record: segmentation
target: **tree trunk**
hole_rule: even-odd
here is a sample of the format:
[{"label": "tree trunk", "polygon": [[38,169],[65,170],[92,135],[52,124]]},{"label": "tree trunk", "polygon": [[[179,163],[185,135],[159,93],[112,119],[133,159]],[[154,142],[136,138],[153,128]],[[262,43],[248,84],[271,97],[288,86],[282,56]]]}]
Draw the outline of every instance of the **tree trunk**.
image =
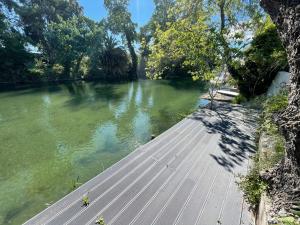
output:
[{"label": "tree trunk", "polygon": [[221,42],[223,49],[223,59],[228,71],[234,79],[238,80],[239,78],[240,80],[240,75],[236,69],[232,66],[232,57],[230,48],[225,37],[226,27],[226,21],[225,8],[226,0],[220,0],[218,3],[219,10],[220,16],[220,34]]},{"label": "tree trunk", "polygon": [[291,83],[289,95],[289,103],[287,108],[276,119],[285,138],[286,142],[286,154],[282,164],[274,171],[270,179],[273,190],[279,194],[280,201],[284,200],[289,201],[300,196],[300,117],[300,108],[299,110],[300,102],[300,0],[261,0],[261,5],[270,15],[274,23],[276,24],[279,35],[287,53],[291,76]]},{"label": "tree trunk", "polygon": [[138,61],[137,56],[135,52],[134,48],[132,44],[132,41],[129,34],[126,33],[126,39],[128,48],[130,53],[131,59],[132,63],[131,61],[131,65],[130,74],[129,75],[132,80],[136,80],[137,78],[137,69]]}]

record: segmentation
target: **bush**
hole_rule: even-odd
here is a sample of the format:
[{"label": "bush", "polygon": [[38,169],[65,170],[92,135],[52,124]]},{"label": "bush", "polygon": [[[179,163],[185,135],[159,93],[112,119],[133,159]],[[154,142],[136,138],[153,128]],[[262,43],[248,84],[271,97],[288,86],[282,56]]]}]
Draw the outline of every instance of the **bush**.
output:
[{"label": "bush", "polygon": [[234,99],[232,101],[233,104],[239,104],[243,103],[247,101],[247,98],[241,94],[237,95],[239,96],[234,97]]},{"label": "bush", "polygon": [[283,90],[277,95],[270,97],[265,101],[264,108],[265,112],[269,114],[277,113],[285,109],[288,105],[288,95],[287,91]]},{"label": "bush", "polygon": [[243,192],[246,200],[253,208],[256,208],[259,204],[261,196],[261,194],[265,191],[267,187],[267,183],[260,177],[259,170],[258,154],[257,153],[254,160],[254,164],[247,175],[241,177],[241,182],[240,180],[239,185]]},{"label": "bush", "polygon": [[278,36],[277,31],[275,26],[270,19],[267,19],[263,27],[256,35],[253,39],[251,45],[244,53],[242,62],[234,62],[232,66],[233,67],[233,71],[232,75],[236,80],[240,90],[246,97],[251,97],[265,93],[270,85],[272,81],[275,77],[278,71],[286,69],[288,65],[286,53]]},{"label": "bush", "polygon": [[279,113],[287,107],[288,103],[288,93],[285,91],[281,91],[278,95],[270,97],[269,96],[263,104],[263,111],[261,121],[261,125],[260,127],[261,131],[264,131],[270,135],[279,135],[278,126],[274,123],[273,118],[274,115]]},{"label": "bush", "polygon": [[63,73],[64,71],[64,67],[60,64],[55,64],[52,66],[52,70],[54,74],[59,74],[59,75]]},{"label": "bush", "polygon": [[283,224],[281,225],[300,225],[300,223],[296,221],[296,219],[292,217],[282,217],[284,218],[279,218],[279,221],[282,223],[279,225]]}]

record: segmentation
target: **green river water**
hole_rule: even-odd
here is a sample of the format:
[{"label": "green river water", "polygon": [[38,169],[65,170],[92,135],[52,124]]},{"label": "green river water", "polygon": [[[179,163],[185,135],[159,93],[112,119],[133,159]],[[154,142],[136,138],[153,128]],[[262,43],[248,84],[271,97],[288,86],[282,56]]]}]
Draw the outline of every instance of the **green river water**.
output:
[{"label": "green river water", "polygon": [[192,87],[178,83],[172,83],[165,81],[140,81],[131,83],[115,84],[105,84],[80,82],[61,85],[0,92],[0,224],[10,224],[17,225],[21,224],[74,189],[74,183],[83,183],[90,179],[131,152],[136,148],[150,140],[152,134],[158,135],[173,125],[181,119],[179,115],[185,114],[199,105],[199,95],[204,89],[196,85]]}]

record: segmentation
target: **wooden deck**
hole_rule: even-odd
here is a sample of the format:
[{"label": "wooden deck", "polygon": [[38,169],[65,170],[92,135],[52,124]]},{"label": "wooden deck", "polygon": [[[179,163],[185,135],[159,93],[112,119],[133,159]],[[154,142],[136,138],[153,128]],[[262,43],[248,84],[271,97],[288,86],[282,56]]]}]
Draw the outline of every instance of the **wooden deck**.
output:
[{"label": "wooden deck", "polygon": [[[246,172],[249,164],[249,158],[254,152],[255,113],[238,106],[229,106],[224,104],[219,106],[217,113],[206,109],[200,110],[177,124],[150,142],[140,147],[123,159],[40,213],[25,223],[27,225],[65,225],[70,224],[74,225],[95,224],[97,219],[102,215],[107,225],[219,225],[247,225],[254,224],[253,219],[235,182],[237,174]],[[86,207],[82,205],[82,198],[86,195],[90,198],[90,204]]]}]

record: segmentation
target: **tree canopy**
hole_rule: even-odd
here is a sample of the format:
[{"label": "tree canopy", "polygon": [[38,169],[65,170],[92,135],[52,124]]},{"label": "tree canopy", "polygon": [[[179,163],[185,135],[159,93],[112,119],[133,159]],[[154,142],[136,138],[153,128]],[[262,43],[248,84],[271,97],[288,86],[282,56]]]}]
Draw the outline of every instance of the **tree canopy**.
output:
[{"label": "tree canopy", "polygon": [[[21,82],[70,80],[86,78],[87,79],[104,79],[109,80],[136,79],[137,57],[134,47],[134,44],[137,39],[136,25],[131,20],[131,16],[127,9],[128,5],[128,1],[104,1],[109,13],[108,18],[99,22],[92,21],[83,15],[83,11],[77,0],[9,0],[0,0],[0,16],[1,24],[0,28],[1,36],[1,55],[5,60],[1,62],[1,67],[3,72],[0,76],[0,82],[16,83]],[[118,41],[114,41],[114,47],[112,48],[108,41],[111,35],[121,35],[123,39],[123,43],[127,46],[128,52]],[[114,66],[119,66],[110,74]],[[130,54],[131,61],[127,60]],[[105,61],[109,55],[110,59]],[[113,65],[112,62],[119,62]]]},{"label": "tree canopy", "polygon": [[[49,81],[80,79],[133,80],[138,78],[137,69],[145,70],[148,77],[152,79],[178,79],[183,78],[202,79],[206,80],[211,79],[223,70],[228,70],[236,80],[242,91],[249,96],[257,93],[253,88],[264,90],[267,84],[266,80],[272,77],[277,69],[284,67],[285,57],[274,27],[263,31],[265,16],[257,0],[219,0],[215,1],[193,0],[154,0],[155,9],[149,22],[139,29],[132,19],[131,14],[128,9],[129,0],[105,0],[104,5],[109,15],[100,22],[93,21],[84,16],[83,11],[77,0],[0,0],[1,14],[1,27],[2,39],[1,54],[9,56],[1,65],[4,71],[0,81],[13,82]],[[256,43],[269,41],[275,51],[272,55],[267,48]],[[280,61],[280,66],[275,67],[269,65],[275,59]],[[251,91],[242,87],[248,84],[252,87]],[[262,68],[268,68],[263,74]],[[139,46],[139,52],[135,49]]]},{"label": "tree canopy", "polygon": [[115,34],[120,34],[125,42],[126,42],[128,49],[130,53],[131,59],[130,78],[134,80],[135,79],[137,78],[137,64],[138,62],[134,47],[134,42],[136,41],[137,37],[136,28],[136,24],[132,22],[131,18],[131,14],[129,13],[127,9],[129,2],[129,0],[105,0],[104,3],[109,13],[109,15],[107,19],[107,24],[111,31]]}]

